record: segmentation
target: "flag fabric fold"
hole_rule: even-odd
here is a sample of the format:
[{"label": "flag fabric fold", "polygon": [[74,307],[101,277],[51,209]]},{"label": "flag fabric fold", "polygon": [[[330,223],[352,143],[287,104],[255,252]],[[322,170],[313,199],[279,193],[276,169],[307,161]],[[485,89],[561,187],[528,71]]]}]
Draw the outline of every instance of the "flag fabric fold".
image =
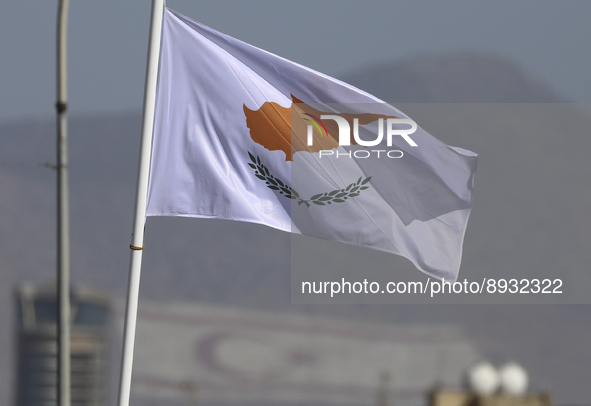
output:
[{"label": "flag fabric fold", "polygon": [[472,205],[473,183],[477,157],[472,152],[443,144],[419,127],[410,136],[417,146],[412,146],[402,137],[394,136],[389,146],[384,141],[371,148],[361,145],[352,137],[351,145],[341,145],[336,121],[325,117],[341,114],[362,140],[375,139],[389,118],[408,119],[405,114],[371,95],[345,83],[220,33],[167,9],[163,23],[146,216],[176,216],[236,220],[262,224],[282,230],[385,251],[406,257],[420,270],[435,277],[456,280],[459,271],[464,235]]}]

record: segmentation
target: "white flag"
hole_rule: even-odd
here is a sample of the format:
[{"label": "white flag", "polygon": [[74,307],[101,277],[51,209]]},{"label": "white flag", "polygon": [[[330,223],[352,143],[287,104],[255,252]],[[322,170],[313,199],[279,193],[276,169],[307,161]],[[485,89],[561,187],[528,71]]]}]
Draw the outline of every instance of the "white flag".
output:
[{"label": "white flag", "polygon": [[464,234],[472,204],[473,178],[476,167],[476,153],[445,145],[418,127],[402,112],[371,95],[335,79],[220,33],[167,9],[163,25],[147,208],[147,216],[177,216],[236,220],[262,224],[282,230],[370,248],[405,256],[426,274],[455,281],[459,272]]}]

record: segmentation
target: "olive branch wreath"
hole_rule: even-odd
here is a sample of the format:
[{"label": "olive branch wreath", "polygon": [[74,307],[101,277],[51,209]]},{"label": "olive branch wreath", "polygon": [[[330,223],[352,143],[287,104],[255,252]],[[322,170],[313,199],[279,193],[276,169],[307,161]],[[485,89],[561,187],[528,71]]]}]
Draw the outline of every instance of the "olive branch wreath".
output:
[{"label": "olive branch wreath", "polygon": [[304,204],[309,208],[313,204],[320,206],[335,203],[345,203],[347,199],[356,197],[360,195],[361,191],[368,189],[370,187],[365,185],[370,181],[371,176],[364,179],[361,177],[355,182],[349,184],[346,188],[333,190],[329,192],[321,193],[314,195],[308,199],[302,199],[296,190],[286,184],[279,179],[273,176],[265,165],[261,163],[259,156],[255,156],[249,152],[247,152],[252,162],[247,164],[255,171],[255,176],[266,183],[267,187],[272,190],[276,190],[285,197],[294,200],[298,200],[298,205]]}]

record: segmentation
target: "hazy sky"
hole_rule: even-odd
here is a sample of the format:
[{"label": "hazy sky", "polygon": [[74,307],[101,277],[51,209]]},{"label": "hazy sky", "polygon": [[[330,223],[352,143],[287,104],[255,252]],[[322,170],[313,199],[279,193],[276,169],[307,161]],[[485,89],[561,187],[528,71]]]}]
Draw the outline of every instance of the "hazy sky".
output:
[{"label": "hazy sky", "polygon": [[[168,6],[192,18],[233,36],[336,77],[342,76],[357,68],[385,61],[395,61],[421,54],[473,50],[505,56],[515,61],[535,78],[545,82],[568,99],[577,102],[591,102],[591,59],[589,49],[591,41],[591,0],[550,1],[533,0],[457,1],[412,0],[408,1],[349,1],[341,0],[301,1],[223,0],[209,1],[169,0]],[[72,0],[70,9],[69,42],[69,83],[70,111],[74,114],[95,114],[123,111],[140,111],[143,87],[150,7],[150,2],[105,0],[97,1]],[[4,3],[0,19],[0,120],[53,116],[55,97],[55,31],[58,1],[19,0]]]}]

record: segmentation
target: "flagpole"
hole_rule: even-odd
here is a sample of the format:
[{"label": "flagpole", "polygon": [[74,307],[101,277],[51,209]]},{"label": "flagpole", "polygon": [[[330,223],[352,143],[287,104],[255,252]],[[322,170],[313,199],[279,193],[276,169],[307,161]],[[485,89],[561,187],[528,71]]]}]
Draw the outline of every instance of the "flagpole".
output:
[{"label": "flagpole", "polygon": [[67,28],[69,4],[69,0],[60,0],[58,8],[57,37],[57,100],[56,104],[57,116],[57,165],[58,179],[57,214],[58,218],[57,223],[57,263],[58,269],[57,276],[58,326],[57,331],[58,351],[57,397],[59,406],[69,406],[71,398],[70,387],[71,362],[70,353],[70,256],[69,225],[67,133]]},{"label": "flagpole", "polygon": [[143,244],[147,196],[149,170],[155,106],[156,89],[163,15],[166,0],[153,0],[152,5],[147,63],[144,94],[140,152],[137,181],[136,198],[131,245],[131,250],[128,285],[124,326],[123,342],[118,399],[118,406],[125,406],[129,405],[137,315]]}]

